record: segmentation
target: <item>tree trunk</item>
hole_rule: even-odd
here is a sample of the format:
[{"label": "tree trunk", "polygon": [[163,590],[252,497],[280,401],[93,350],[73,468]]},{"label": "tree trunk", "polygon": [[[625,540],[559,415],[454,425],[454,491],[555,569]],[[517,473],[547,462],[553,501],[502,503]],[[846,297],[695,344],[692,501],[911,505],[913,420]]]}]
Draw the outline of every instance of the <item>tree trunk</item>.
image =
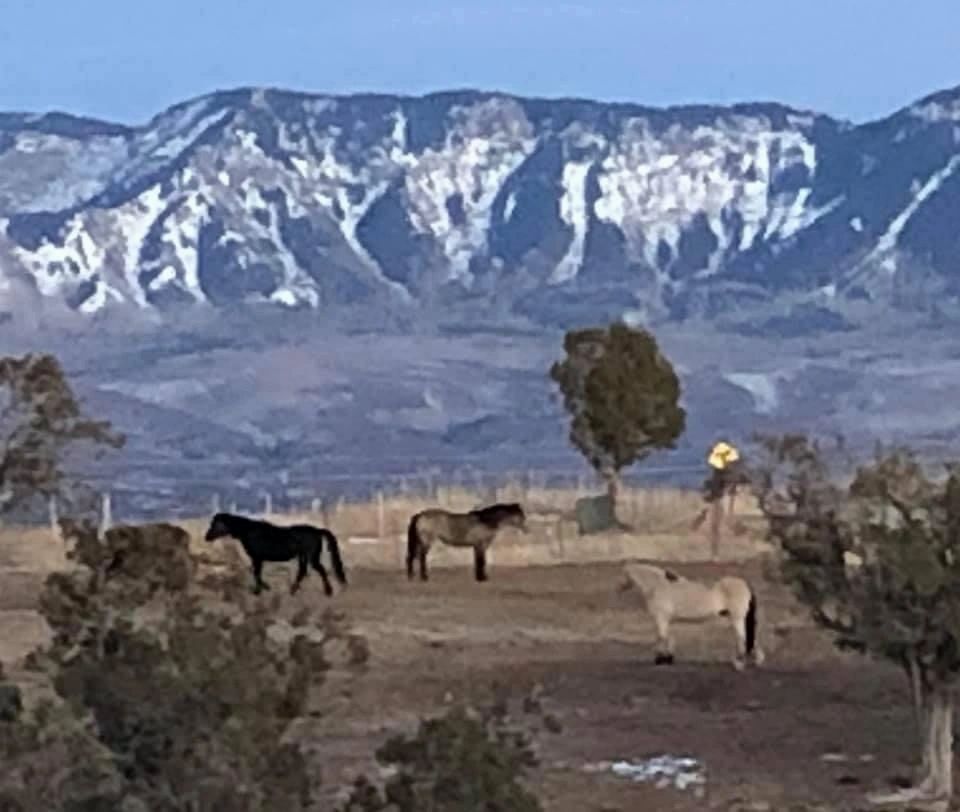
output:
[{"label": "tree trunk", "polygon": [[620,475],[618,471],[605,471],[603,477],[607,482],[607,495],[610,499],[610,507],[616,514],[617,506],[617,500],[620,496]]},{"label": "tree trunk", "polygon": [[868,799],[874,804],[884,806],[897,806],[908,805],[913,809],[945,812],[949,807],[952,796],[953,756],[953,709],[954,697],[952,689],[948,685],[938,684],[930,692],[927,711],[923,714],[925,723],[923,758],[924,775],[918,786],[893,793],[872,795]]},{"label": "tree trunk", "polygon": [[920,786],[926,786],[932,796],[937,799],[942,798],[948,803],[952,796],[953,758],[953,707],[954,697],[951,689],[941,686],[932,693],[929,712],[927,716],[927,736],[925,748],[925,759],[930,770]]},{"label": "tree trunk", "polygon": [[927,693],[924,676],[916,659],[911,654],[908,658],[906,667],[911,689],[911,694],[918,745],[923,753],[923,758],[920,774],[921,780],[927,776],[930,770],[927,746]]},{"label": "tree trunk", "polygon": [[619,522],[617,511],[617,507],[621,484],[619,472],[614,470],[609,470],[604,472],[604,477],[606,481],[607,493],[609,499],[612,516],[615,522]]},{"label": "tree trunk", "polygon": [[710,534],[711,552],[712,560],[715,562],[719,560],[719,549],[723,516],[724,511],[723,504],[723,500],[722,495],[711,503],[710,508]]}]

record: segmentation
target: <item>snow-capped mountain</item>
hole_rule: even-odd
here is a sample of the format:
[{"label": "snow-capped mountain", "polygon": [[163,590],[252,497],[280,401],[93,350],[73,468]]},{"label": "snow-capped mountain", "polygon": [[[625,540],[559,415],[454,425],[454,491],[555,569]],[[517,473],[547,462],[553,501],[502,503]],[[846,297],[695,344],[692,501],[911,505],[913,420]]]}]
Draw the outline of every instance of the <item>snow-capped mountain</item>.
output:
[{"label": "snow-capped mountain", "polygon": [[84,314],[127,309],[158,312],[259,301],[325,310],[368,304],[417,312],[434,304],[491,307],[545,324],[564,324],[572,313],[589,317],[637,314],[672,319],[774,300],[782,294],[814,295],[823,303],[876,299],[893,302],[941,301],[956,295],[960,226],[960,89],[932,95],[883,120],[859,126],[773,104],[657,109],[589,101],[528,99],[469,90],[416,97],[303,95],[267,88],[216,93],[173,107],[139,128],[62,115],[0,114],[0,316],[44,298]]},{"label": "snow-capped mountain", "polygon": [[566,441],[566,421],[545,372],[562,348],[561,329],[621,317],[655,322],[658,338],[681,373],[689,428],[673,459],[693,466],[692,485],[716,432],[743,439],[759,428],[843,432],[863,442],[904,437],[932,449],[956,447],[959,346],[948,324],[960,309],[960,89],[934,94],[880,121],[859,125],[772,104],[656,109],[578,100],[523,99],[495,93],[449,92],[417,98],[373,95],[333,97],[246,88],[186,101],[137,128],[55,114],[0,114],[0,340],[4,352],[57,351],[93,412],[114,422],[130,442],[101,475],[106,487],[125,488],[133,511],[203,511],[213,493],[251,505],[260,487],[324,495],[439,464],[451,470],[543,467],[567,475],[581,463]]}]

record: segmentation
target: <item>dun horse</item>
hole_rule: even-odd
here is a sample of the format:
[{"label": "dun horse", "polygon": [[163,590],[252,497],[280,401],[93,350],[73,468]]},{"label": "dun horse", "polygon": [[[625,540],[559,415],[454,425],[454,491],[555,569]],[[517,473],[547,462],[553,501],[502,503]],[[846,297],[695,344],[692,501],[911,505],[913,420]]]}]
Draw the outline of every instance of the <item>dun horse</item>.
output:
[{"label": "dun horse", "polygon": [[330,530],[305,524],[286,526],[278,526],[266,521],[253,519],[228,513],[216,513],[205,535],[205,541],[210,542],[223,537],[232,537],[239,541],[251,562],[254,579],[254,594],[271,587],[262,579],[262,569],[264,562],[282,562],[297,559],[299,568],[290,589],[291,594],[296,593],[308,572],[308,563],[322,577],[325,592],[328,596],[333,594],[333,589],[326,571],[321,562],[321,552],[326,541],[334,573],[340,583],[346,586],[347,580],[336,537]]},{"label": "dun horse", "polygon": [[427,556],[431,546],[438,541],[454,547],[472,547],[474,551],[474,574],[477,581],[486,581],[486,553],[501,526],[512,526],[526,532],[525,513],[518,503],[499,503],[464,513],[456,513],[437,508],[421,511],[412,517],[408,526],[407,569],[408,578],[414,578],[414,562],[419,559],[420,580],[428,581]]},{"label": "dun horse", "polygon": [[744,579],[725,575],[710,585],[682,577],[669,570],[647,564],[629,563],[624,566],[625,577],[620,587],[620,592],[635,588],[641,592],[648,612],[653,618],[657,633],[655,664],[673,664],[673,640],[670,630],[671,621],[702,622],[715,617],[728,617],[736,636],[736,655],[733,662],[738,671],[744,668],[747,656],[752,655],[755,664],[760,665],[763,661],[763,655],[757,644],[757,600],[754,592]]}]

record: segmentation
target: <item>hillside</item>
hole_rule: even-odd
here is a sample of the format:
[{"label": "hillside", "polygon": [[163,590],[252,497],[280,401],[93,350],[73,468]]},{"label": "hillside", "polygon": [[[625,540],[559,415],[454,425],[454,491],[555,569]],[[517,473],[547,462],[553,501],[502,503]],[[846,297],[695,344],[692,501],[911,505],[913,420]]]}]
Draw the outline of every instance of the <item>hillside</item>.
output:
[{"label": "hillside", "polygon": [[937,445],[951,442],[950,386],[960,233],[960,89],[933,94],[881,120],[859,125],[769,103],[659,109],[568,99],[534,99],[456,90],[419,97],[306,95],[271,89],[238,89],[189,100],[134,128],[57,113],[0,115],[0,338],[6,347],[45,346],[64,354],[85,395],[136,435],[124,465],[136,459],[168,484],[193,477],[273,480],[285,470],[311,482],[324,472],[410,470],[436,462],[492,468],[571,467],[559,407],[549,397],[544,374],[565,327],[620,318],[654,325],[682,368],[692,415],[691,435],[675,459],[695,461],[715,431],[745,432],[759,425],[801,424],[869,435],[902,433]]}]

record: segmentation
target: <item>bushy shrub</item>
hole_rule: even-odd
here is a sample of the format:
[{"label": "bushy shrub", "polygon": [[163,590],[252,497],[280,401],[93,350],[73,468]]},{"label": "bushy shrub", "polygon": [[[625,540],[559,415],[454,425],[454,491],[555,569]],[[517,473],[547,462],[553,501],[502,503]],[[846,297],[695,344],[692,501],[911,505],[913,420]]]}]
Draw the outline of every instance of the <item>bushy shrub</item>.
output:
[{"label": "bushy shrub", "polygon": [[529,772],[538,763],[529,735],[510,724],[504,706],[500,703],[476,713],[459,705],[441,716],[422,720],[414,736],[398,735],[390,738],[376,752],[377,761],[391,774],[381,789],[365,775],[357,779],[351,795],[339,812],[536,812],[541,812],[542,805],[523,783]]},{"label": "bushy shrub", "polygon": [[[333,640],[345,643],[353,663],[361,663],[367,654],[361,640],[347,633],[338,614],[302,611],[290,621],[279,620],[278,600],[252,599],[241,577],[213,577],[200,584],[186,531],[168,524],[114,528],[101,540],[90,525],[64,525],[66,535],[73,540],[73,569],[49,576],[39,604],[53,632],[53,644],[32,658],[31,666],[49,677],[63,703],[54,710],[61,718],[53,725],[49,707],[38,714],[10,713],[4,758],[27,763],[45,741],[58,741],[57,750],[45,756],[45,783],[58,785],[23,809],[72,810],[78,804],[104,803],[104,809],[170,810],[293,810],[309,808],[317,779],[291,731],[291,723],[308,712],[312,692],[322,684],[329,665],[326,652]],[[24,779],[0,781],[0,803],[18,803],[37,786]],[[80,780],[94,761],[99,766],[95,776]]]}]

